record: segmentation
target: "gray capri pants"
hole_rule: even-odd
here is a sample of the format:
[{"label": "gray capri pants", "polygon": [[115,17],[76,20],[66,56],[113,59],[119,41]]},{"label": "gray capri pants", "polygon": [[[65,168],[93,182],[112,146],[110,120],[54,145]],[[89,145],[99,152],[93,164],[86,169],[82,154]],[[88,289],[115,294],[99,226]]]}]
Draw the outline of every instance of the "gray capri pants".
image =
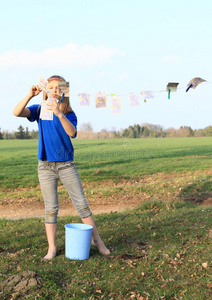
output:
[{"label": "gray capri pants", "polygon": [[67,191],[73,203],[79,214],[80,218],[86,218],[92,214],[90,210],[89,206],[84,194],[83,189],[79,175],[75,165],[74,161],[60,162],[38,161],[38,162],[38,174],[41,190],[43,196],[45,207],[45,223],[57,223],[57,217],[59,208],[58,197],[58,190],[57,192],[58,184],[58,179],[60,179]]}]

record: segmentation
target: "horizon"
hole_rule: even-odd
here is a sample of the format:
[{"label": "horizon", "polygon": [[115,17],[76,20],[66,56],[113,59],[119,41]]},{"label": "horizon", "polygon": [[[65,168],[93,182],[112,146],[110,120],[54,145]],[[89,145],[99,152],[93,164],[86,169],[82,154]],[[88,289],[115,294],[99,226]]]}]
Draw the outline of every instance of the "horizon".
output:
[{"label": "horizon", "polygon": [[[93,128],[92,128],[91,132],[96,133],[100,132],[104,130],[108,131],[109,132],[113,132],[113,131],[117,132],[121,132],[126,129],[127,129],[131,126],[133,126],[137,125],[145,127],[152,126],[156,126],[161,127],[162,130],[165,131],[172,129],[174,130],[178,130],[182,127],[190,128],[194,131],[203,130],[209,127],[212,127],[212,125],[207,126],[203,128],[193,128],[189,126],[183,126],[183,125],[178,128],[171,127],[165,128],[159,124],[142,123],[140,124],[132,124],[125,128],[120,128],[116,130],[112,129],[109,130],[105,129],[104,128],[99,131],[94,131]],[[17,132],[17,130],[13,130],[1,129],[0,127],[0,132],[5,133],[13,133]],[[88,132],[90,132],[86,130],[79,129],[76,131]],[[82,123],[81,126],[89,124],[87,125],[90,125],[92,127],[92,124],[86,123]],[[33,130],[29,130],[29,132],[36,131],[38,132],[38,129],[31,129]],[[27,127],[27,126],[25,127],[21,124],[17,127],[22,126],[25,131]],[[158,130],[157,128],[156,131]]]}]

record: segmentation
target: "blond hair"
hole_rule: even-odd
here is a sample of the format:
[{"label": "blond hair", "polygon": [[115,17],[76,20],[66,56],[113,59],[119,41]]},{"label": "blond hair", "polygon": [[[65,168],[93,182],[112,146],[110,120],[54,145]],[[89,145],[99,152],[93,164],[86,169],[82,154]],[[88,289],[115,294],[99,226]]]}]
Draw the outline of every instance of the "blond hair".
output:
[{"label": "blond hair", "polygon": [[[73,112],[73,111],[70,104],[69,99],[69,97],[64,97],[63,100],[62,104],[61,102],[61,95],[58,100],[59,100],[59,107],[63,114],[67,114]],[[66,82],[66,81],[62,76],[56,75],[54,75],[50,77],[46,80],[49,82],[52,80],[57,80],[62,82]],[[47,100],[48,97],[46,92],[43,92],[43,99],[46,100]]]}]

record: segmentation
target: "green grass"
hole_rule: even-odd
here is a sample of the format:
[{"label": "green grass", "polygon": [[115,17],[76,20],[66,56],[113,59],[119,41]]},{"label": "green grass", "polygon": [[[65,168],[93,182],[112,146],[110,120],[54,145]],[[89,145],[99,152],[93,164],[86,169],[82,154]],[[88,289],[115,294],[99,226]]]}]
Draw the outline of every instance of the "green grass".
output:
[{"label": "green grass", "polygon": [[[6,288],[0,291],[1,299],[146,299],[183,299],[209,300],[212,292],[212,274],[211,270],[212,252],[212,206],[198,205],[212,198],[212,181],[211,160],[212,138],[171,138],[167,139],[96,140],[73,140],[75,151],[75,161],[83,183],[86,195],[90,203],[98,201],[106,204],[112,201],[118,205],[120,200],[129,202],[136,197],[141,199],[141,204],[136,209],[119,213],[102,214],[95,217],[102,238],[112,251],[109,258],[102,257],[92,246],[89,260],[83,261],[75,261],[65,258],[64,224],[81,221],[76,217],[59,217],[57,240],[58,254],[54,260],[44,263],[41,259],[47,252],[47,244],[43,220],[37,219],[10,220],[0,219],[0,284],[10,276],[21,273],[26,270],[34,271],[40,277],[40,286],[35,286],[21,292]],[[0,204],[9,205],[20,200],[29,203],[42,201],[37,178],[37,140],[20,140],[2,140],[0,144]],[[67,195],[64,189],[60,188],[60,202],[66,201]]]},{"label": "green grass", "polygon": [[112,251],[110,257],[103,257],[91,246],[90,259],[83,261],[66,259],[64,246],[65,242],[64,225],[71,222],[80,222],[77,217],[70,218],[64,217],[59,219],[57,238],[58,256],[50,262],[42,262],[41,258],[47,250],[47,245],[43,222],[39,219],[27,219],[15,221],[9,220],[0,220],[1,241],[4,241],[1,247],[0,261],[2,282],[10,275],[15,275],[27,270],[33,271],[40,277],[40,286],[35,286],[27,289],[24,293],[9,291],[6,287],[1,295],[1,299],[108,299],[147,299],[210,299],[212,284],[211,262],[212,258],[212,241],[209,235],[209,231],[212,227],[212,209],[184,203],[168,203],[160,201],[147,202],[136,209],[122,213],[105,214],[96,216],[99,231],[105,242]]},{"label": "green grass", "polygon": [[[185,138],[175,138],[171,139],[140,139],[118,140],[95,140],[91,141],[79,140],[75,141],[76,155],[76,162],[80,171],[85,180],[95,180],[95,177],[103,179],[108,179],[116,177],[117,179],[124,178],[137,178],[145,174],[154,174],[160,172],[164,173],[193,171],[201,169],[206,169],[210,167],[212,159],[211,150],[212,142],[212,138],[191,138],[193,139]],[[101,171],[95,176],[96,170]]]},{"label": "green grass", "polygon": [[[159,173],[184,173],[189,171],[194,172],[198,170],[207,170],[211,168],[212,158],[211,150],[212,148],[212,137],[204,138],[181,138],[159,139],[129,139],[125,140],[121,139],[99,140],[73,140],[75,151],[75,162],[83,182],[93,182],[103,180],[114,180],[119,181],[123,179],[138,179],[144,175],[149,175]],[[1,169],[0,180],[0,190],[11,189],[19,187],[35,187],[38,185],[37,170],[37,140],[0,140],[0,165]]]},{"label": "green grass", "polygon": [[16,188],[20,186],[25,187],[37,186],[38,182],[36,171],[37,158],[37,140],[0,140],[0,168],[1,166],[0,183],[1,181],[0,188],[3,189],[11,189]]},{"label": "green grass", "polygon": [[[212,194],[212,175],[211,171],[212,159],[211,151],[212,147],[212,137],[204,138],[137,139],[85,140],[73,140],[75,151],[75,162],[84,186],[85,192],[90,201],[96,201],[97,194],[105,200],[111,198],[127,195],[131,198],[140,193],[141,199],[158,198],[168,198],[172,200],[178,198],[188,199],[188,196],[197,202],[201,202],[203,193],[206,193],[206,198]],[[0,143],[0,165],[1,169],[0,180],[0,203],[18,198],[24,201],[29,201],[33,197],[33,201],[39,202],[43,200],[40,192],[37,171],[37,140],[2,140]],[[66,191],[61,189],[60,194],[61,201],[66,201],[68,198]],[[194,192],[195,190],[199,190],[199,194]]]}]

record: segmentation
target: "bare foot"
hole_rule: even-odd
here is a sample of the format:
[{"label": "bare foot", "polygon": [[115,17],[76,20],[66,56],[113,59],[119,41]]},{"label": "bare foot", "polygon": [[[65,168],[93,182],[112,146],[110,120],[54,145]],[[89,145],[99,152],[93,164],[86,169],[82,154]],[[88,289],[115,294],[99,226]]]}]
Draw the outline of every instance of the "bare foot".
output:
[{"label": "bare foot", "polygon": [[97,240],[93,240],[92,238],[91,244],[97,248],[98,248],[99,252],[104,255],[108,255],[110,254],[110,250],[106,247],[101,239]]},{"label": "bare foot", "polygon": [[56,249],[54,250],[50,251],[52,250],[48,250],[48,251],[47,255],[42,259],[45,260],[49,260],[53,259],[56,255]]}]

